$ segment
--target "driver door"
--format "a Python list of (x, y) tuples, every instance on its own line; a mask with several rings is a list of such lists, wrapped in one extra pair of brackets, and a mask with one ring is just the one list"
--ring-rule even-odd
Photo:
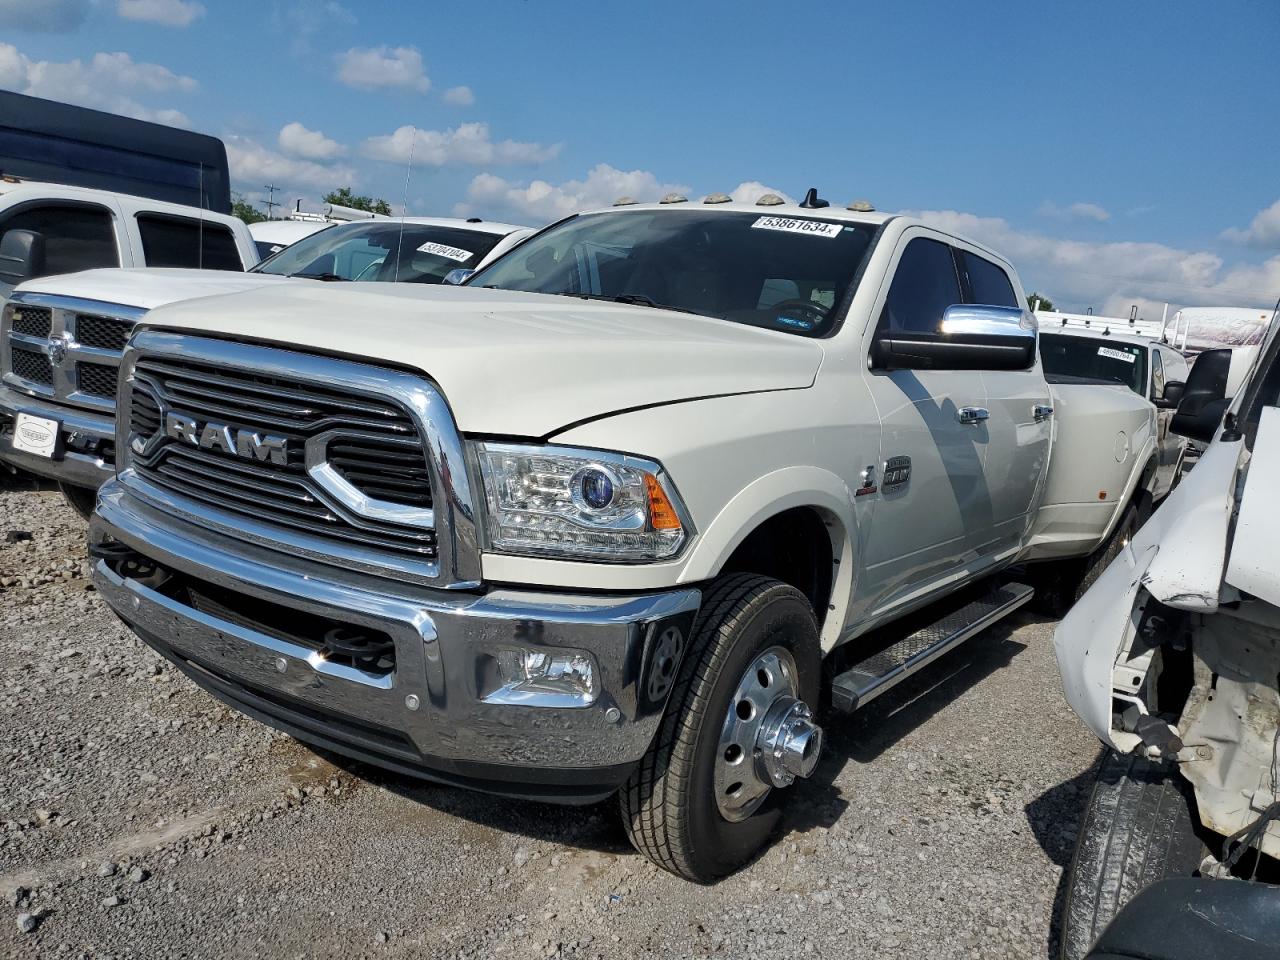
[[(869, 370), (865, 374), (882, 427), (882, 462), (868, 465), (877, 491), (859, 594), (861, 602), (878, 615), (898, 607), (911, 606), (948, 584), (968, 576), (974, 567), (975, 548), (993, 522), (992, 491), (987, 488), (985, 464), (989, 439), (987, 421), (974, 412), (988, 407), (983, 372), (970, 370)], [(877, 329), (935, 332), (947, 307), (964, 302), (952, 248), (940, 238), (917, 228), (903, 233), (889, 287), (883, 296)], [(885, 484), (902, 465), (910, 467), (905, 481)]]

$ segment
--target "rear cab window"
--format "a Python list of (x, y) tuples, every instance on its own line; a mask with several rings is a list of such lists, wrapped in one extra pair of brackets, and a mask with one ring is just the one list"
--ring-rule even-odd
[(1087, 383), (1122, 384), (1141, 396), (1146, 397), (1148, 350), (1142, 345), (1096, 337), (1077, 336), (1068, 334), (1041, 333), (1039, 339), (1041, 358), (1046, 377), (1050, 382), (1068, 383), (1072, 382)]
[(232, 231), (220, 223), (160, 214), (139, 214), (136, 219), (141, 237), (146, 266), (192, 268), (234, 271), (243, 271), (244, 267)]

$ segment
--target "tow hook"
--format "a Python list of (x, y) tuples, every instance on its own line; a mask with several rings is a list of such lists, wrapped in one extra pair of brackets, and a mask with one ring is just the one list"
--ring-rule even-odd
[(812, 711), (806, 703), (792, 697), (780, 697), (770, 707), (761, 725), (757, 738), (758, 760), (763, 776), (776, 787), (790, 786), (798, 778), (809, 778), (816, 768), (820, 757), (824, 734), (822, 728), (813, 721)]

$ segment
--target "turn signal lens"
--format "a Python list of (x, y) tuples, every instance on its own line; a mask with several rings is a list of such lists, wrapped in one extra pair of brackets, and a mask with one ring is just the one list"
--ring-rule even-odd
[(649, 473), (645, 473), (644, 478), (649, 506), (650, 522), (654, 530), (680, 530), (681, 523), (674, 507), (656, 477)]

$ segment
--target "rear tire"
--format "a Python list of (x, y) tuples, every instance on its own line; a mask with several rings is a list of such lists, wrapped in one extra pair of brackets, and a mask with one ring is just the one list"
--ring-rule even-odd
[(1120, 519), (1105, 542), (1092, 554), (1083, 559), (1070, 559), (1032, 565), (1028, 573), (1036, 588), (1032, 608), (1045, 615), (1060, 619), (1077, 602), (1121, 552), (1145, 519), (1140, 512), (1138, 504), (1132, 502), (1125, 507)]
[(1208, 851), (1197, 834), (1193, 791), (1176, 771), (1136, 755), (1123, 756), (1110, 750), (1099, 766), (1095, 787), (1082, 820), (1069, 876), (1061, 936), (1063, 960), (1082, 960), (1117, 913), (1143, 888), (1165, 878), (1194, 876)]
[(714, 785), (714, 771), (720, 752), (720, 734), (741, 676), (764, 651), (781, 647), (795, 660), (799, 697), (812, 706), (819, 701), (820, 655), (817, 625), (811, 605), (798, 590), (781, 582), (753, 574), (732, 574), (713, 583), (706, 593), (660, 727), (652, 745), (620, 793), (621, 812), (628, 837), (637, 850), (656, 865), (683, 878), (707, 884), (733, 872), (751, 860), (766, 844), (780, 823), (777, 788), (748, 817), (732, 822), (721, 814)]
[(92, 513), (96, 502), (96, 490), (67, 484), (59, 482), (58, 487), (68, 505), (83, 519), (88, 520)]
[(1139, 528), (1139, 509), (1137, 503), (1130, 503), (1124, 510), (1120, 519), (1103, 545), (1086, 559), (1083, 575), (1074, 590), (1073, 601), (1078, 601), (1101, 576), (1112, 562), (1117, 558)]

